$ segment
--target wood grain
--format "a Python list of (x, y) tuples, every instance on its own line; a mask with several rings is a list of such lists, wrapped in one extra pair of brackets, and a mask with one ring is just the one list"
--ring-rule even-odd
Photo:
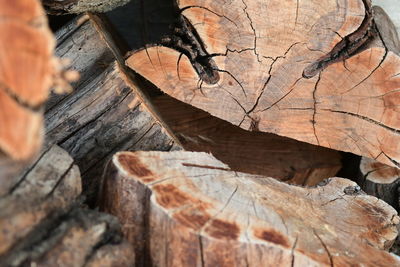
[(290, 183), (302, 185), (314, 186), (325, 179), (335, 176), (342, 166), (340, 153), (335, 151), (267, 133), (246, 131), (225, 121), (212, 116), (205, 112), (165, 95), (153, 99), (154, 105), (166, 123), (170, 126), (185, 150), (211, 153), (215, 157), (229, 166), (231, 170), (272, 177)]
[[(372, 8), (369, 0), (341, 1), (284, 1), (232, 1), (186, 0), (177, 2), (182, 15), (181, 22), (192, 25), (183, 29), (183, 37), (173, 36), (162, 46), (153, 46), (136, 52), (126, 61), (129, 66), (169, 95), (206, 111), (246, 130), (268, 132), (292, 138), (309, 143), (366, 156), (395, 167), (400, 160), (399, 147), (399, 114), (397, 109), (400, 65), (397, 36), (384, 34), (395, 32), (380, 8)], [(191, 42), (179, 45), (179, 38)]]
[(0, 7), (0, 124), (0, 149), (8, 156), (17, 160), (25, 160), (33, 156), (40, 148), (43, 137), (42, 113), (40, 108), (47, 98), (55, 71), (53, 53), (55, 42), (47, 24), (47, 19), (39, 1), (18, 0), (14, 1), (0, 0)]
[(180, 152), (120, 152), (115, 155), (110, 166), (104, 190), (105, 197), (102, 208), (120, 218), (124, 233), (136, 248), (137, 262), (140, 266), (350, 266), (354, 265), (375, 266), (396, 266), (400, 264), (398, 257), (383, 251), (390, 247), (397, 235), (396, 225), (400, 222), (393, 208), (374, 197), (363, 194), (355, 183), (342, 178), (332, 178), (323, 185), (311, 188), (287, 185), (274, 179), (231, 171), (228, 166), (206, 153)]
[(107, 43), (104, 35), (110, 28), (96, 26), (96, 23), (102, 23), (101, 17), (94, 21), (92, 16), (76, 19), (57, 33), (58, 42), (56, 53), (61, 58), (70, 58), (75, 69), (81, 73), (81, 79), (73, 85), (74, 90), (71, 94), (57, 95), (51, 95), (45, 115), (46, 146), (57, 144), (68, 152), (74, 159), (81, 171), (84, 191), (88, 202), (93, 205), (96, 201), (101, 179), (105, 166), (114, 153), (120, 150), (170, 150), (175, 143), (163, 130), (151, 113), (142, 108), (142, 104), (128, 82), (128, 79), (118, 65), (117, 58), (114, 54), (113, 49), (118, 51), (118, 48), (110, 48), (117, 45)]

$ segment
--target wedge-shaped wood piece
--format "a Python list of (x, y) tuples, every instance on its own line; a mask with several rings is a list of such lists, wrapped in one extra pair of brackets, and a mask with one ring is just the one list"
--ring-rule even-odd
[(235, 0), (231, 1), (191, 0), (178, 1), (181, 15), (178, 19), (174, 36), (164, 38), (161, 45), (137, 51), (126, 61), (128, 65), (171, 96), (204, 110), (215, 116), (226, 120), (247, 130), (256, 130), (273, 133), (306, 142), (366, 156), (390, 165), (400, 165), (400, 118), (398, 109), (400, 81), (399, 41), (394, 26), (380, 8), (371, 8), (370, 0), (338, 1), (261, 1)]
[(14, 1), (0, 0), (0, 7), (0, 124), (0, 150), (15, 159), (25, 159), (33, 155), (39, 149), (42, 139), (42, 118), (40, 107), (46, 99), (55, 73), (54, 68), (53, 50), (55, 42), (48, 27), (45, 14), (38, 0), (18, 0)]
[(363, 157), (360, 163), (360, 173), (357, 182), (366, 193), (373, 195), (385, 201), (397, 210), (399, 210), (400, 197), (399, 193), (400, 179), (400, 169), (390, 166), (383, 164), (372, 159), (367, 158)]
[[(116, 218), (106, 214), (84, 208), (80, 204), (81, 182), (79, 170), (68, 153), (57, 146), (52, 146), (39, 157), (38, 161), (28, 168), (12, 187), (0, 191), (0, 266), (87, 266), (131, 266), (134, 262), (134, 255), (132, 247), (122, 240), (121, 229)], [(99, 258), (104, 258), (104, 265), (99, 264)]]
[(135, 246), (139, 264), (158, 266), (353, 266), (358, 264), (365, 266), (399, 266), (400, 258), (383, 250), (390, 247), (397, 234), (396, 226), (400, 221), (394, 209), (382, 201), (362, 193), (355, 183), (345, 179), (335, 178), (327, 180), (325, 184), (314, 188), (306, 188), (285, 184), (274, 179), (230, 171), (227, 166), (206, 153), (182, 152), (120, 152), (114, 156), (109, 169), (104, 189), (103, 209), (119, 217), (126, 235)]
[(172, 98), (166, 95), (154, 99), (154, 105), (177, 137), (184, 148), (189, 151), (209, 152), (215, 157), (229, 166), (232, 170), (271, 177), (290, 183), (302, 185), (313, 186), (327, 178), (335, 176), (342, 166), (339, 152), (268, 133), (250, 132), (242, 129), (194, 107)]

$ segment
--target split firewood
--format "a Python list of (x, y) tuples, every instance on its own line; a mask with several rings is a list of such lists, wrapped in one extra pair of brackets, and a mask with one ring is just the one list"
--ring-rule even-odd
[(370, 0), (336, 1), (256, 1), (238, 0), (231, 1), (185, 0), (176, 2), (179, 9), (173, 36), (166, 36), (159, 45), (136, 51), (127, 61), (127, 65), (173, 97), (197, 107), (246, 130), (268, 132), (292, 138), (309, 143), (366, 156), (392, 166), (400, 165), (400, 122), (398, 109), (400, 81), (400, 47), (396, 29), (381, 8), (371, 6)]
[(57, 15), (72, 14), (77, 14), (87, 12), (98, 12), (103, 13), (114, 9), (120, 6), (127, 4), (131, 0), (41, 0), (44, 7), (49, 14)]
[(57, 95), (52, 95), (47, 106), (45, 117), (47, 146), (57, 144), (70, 153), (81, 170), (84, 192), (89, 204), (93, 204), (96, 199), (99, 185), (106, 164), (115, 152), (122, 150), (169, 150), (175, 147), (175, 142), (165, 133), (160, 125), (152, 115), (144, 107), (137, 94), (133, 92), (129, 83), (129, 79), (116, 61), (120, 56), (113, 53), (122, 53), (123, 48), (119, 48), (119, 44), (106, 42), (107, 31), (112, 30), (105, 25), (97, 25), (103, 23), (102, 18), (90, 15), (77, 18), (63, 28), (56, 34), (58, 42), (56, 53), (60, 58), (70, 58), (72, 66), (81, 73), (81, 79), (73, 85), (74, 90), (71, 94)]
[(41, 147), (43, 129), (42, 124), (42, 107), (48, 95), (51, 86), (64, 87), (68, 86), (66, 80), (76, 79), (76, 73), (70, 72), (63, 72), (61, 63), (53, 57), (54, 39), (47, 25), (47, 19), (39, 1), (35, 0), (17, 0), (13, 1), (1, 0), (0, 5), (0, 131), (0, 149), (6, 156), (16, 160), (25, 160), (32, 157)]
[(400, 198), (399, 194), (400, 178), (400, 169), (383, 164), (372, 159), (366, 158), (362, 158), (360, 165), (360, 174), (358, 178), (357, 183), (361, 186), (362, 190), (369, 194), (377, 197), (383, 200), (389, 204), (397, 210), (400, 208), (399, 204)]
[(4, 187), (0, 199), (0, 266), (83, 266), (88, 262), (93, 262), (94, 267), (98, 257), (105, 257), (108, 264), (96, 266), (117, 266), (112, 263), (122, 263), (118, 266), (129, 266), (133, 264), (134, 258), (132, 247), (128, 245), (122, 239), (120, 226), (114, 217), (81, 207), (80, 203), (81, 183), (79, 170), (68, 153), (56, 146), (52, 146), (40, 156), (37, 162), (27, 169), (25, 173), (16, 179), (16, 183), (5, 192)]
[(288, 183), (313, 186), (327, 178), (335, 176), (341, 168), (341, 157), (338, 152), (272, 134), (246, 131), (225, 121), (212, 116), (208, 113), (164, 95), (154, 99), (154, 105), (180, 141), (184, 149), (189, 151), (210, 152), (215, 157), (229, 166), (232, 170), (277, 178)]
[(0, 65), (0, 149), (5, 153), (15, 159), (26, 159), (40, 148), (42, 136), (42, 117), (38, 110), (47, 97), (51, 83), (54, 40), (48, 27), (45, 15), (38, 1), (11, 1), (1, 0), (0, 5), (0, 55), (2, 59)]
[(313, 188), (305, 188), (286, 184), (270, 178), (230, 171), (229, 167), (206, 153), (180, 152), (120, 152), (114, 156), (107, 173), (102, 208), (119, 218), (123, 226), (123, 230), (129, 241), (135, 245), (138, 266), (356, 266), (400, 266), (400, 258), (385, 251), (391, 246), (397, 235), (396, 226), (400, 221), (395, 210), (384, 202), (362, 192), (355, 182), (340, 178), (331, 178), (325, 183)]

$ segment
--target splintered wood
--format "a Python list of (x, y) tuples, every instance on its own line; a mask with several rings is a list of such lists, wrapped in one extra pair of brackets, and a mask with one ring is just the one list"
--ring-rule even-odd
[(137, 51), (127, 60), (127, 65), (173, 97), (197, 107), (247, 130), (269, 132), (314, 144), (366, 156), (393, 166), (400, 166), (400, 119), (398, 107), (400, 100), (400, 71), (399, 42), (395, 28), (381, 8), (372, 8), (369, 0), (340, 1), (287, 1), (235, 0), (231, 1), (191, 0), (177, 0), (181, 15), (175, 26), (175, 34), (163, 39), (160, 45)]
[(355, 183), (345, 179), (335, 178), (330, 179), (323, 185), (312, 188), (306, 188), (285, 184), (274, 179), (230, 171), (227, 166), (206, 153), (182, 152), (120, 152), (115, 155), (110, 165), (104, 187), (102, 208), (120, 218), (126, 237), (135, 245), (138, 265), (145, 266), (210, 266), (400, 266), (400, 259), (384, 250), (390, 247), (397, 235), (396, 227), (399, 223), (399, 219), (394, 209), (381, 200), (364, 194)]

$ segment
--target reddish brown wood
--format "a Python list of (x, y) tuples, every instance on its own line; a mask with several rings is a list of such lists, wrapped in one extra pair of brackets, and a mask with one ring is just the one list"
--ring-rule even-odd
[(380, 8), (372, 8), (369, 0), (337, 1), (256, 1), (236, 0), (232, 1), (182, 0), (177, 2), (182, 15), (176, 26), (176, 35), (164, 39), (160, 45), (137, 51), (126, 61), (128, 65), (168, 94), (247, 130), (269, 132), (314, 144), (366, 156), (392, 166), (400, 164), (400, 119), (398, 110), (400, 79), (399, 41), (394, 26)]

